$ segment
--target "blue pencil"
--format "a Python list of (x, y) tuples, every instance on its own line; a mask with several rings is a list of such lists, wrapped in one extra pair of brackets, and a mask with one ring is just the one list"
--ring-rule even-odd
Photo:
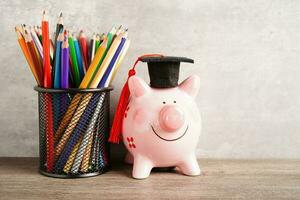
[(85, 75), (84, 70), (83, 62), (81, 53), (79, 43), (76, 37), (73, 37), (74, 43), (76, 54), (78, 65), (80, 76), (81, 80), (83, 79), (84, 75)]
[(61, 88), (61, 80), (60, 82), (61, 74), (60, 76), (61, 72), (61, 46), (63, 39), (63, 32), (60, 32), (57, 38), (56, 49), (55, 53), (54, 70), (54, 88), (58, 89)]

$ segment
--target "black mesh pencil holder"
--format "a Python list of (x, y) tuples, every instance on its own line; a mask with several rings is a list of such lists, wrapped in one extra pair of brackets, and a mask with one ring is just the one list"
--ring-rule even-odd
[(108, 136), (109, 132), (109, 103), (111, 87), (95, 89), (49, 89), (38, 87), (33, 88), (38, 92), (39, 116), (39, 170), (41, 174), (53, 177), (65, 178), (88, 177), (98, 175), (106, 171), (110, 165)]

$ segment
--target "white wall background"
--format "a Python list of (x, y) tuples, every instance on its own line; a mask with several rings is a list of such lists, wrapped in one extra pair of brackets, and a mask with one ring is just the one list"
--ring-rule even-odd
[[(37, 95), (33, 90), (34, 81), (18, 45), (14, 31), (14, 25), (22, 23), (34, 25), (40, 23), (42, 9), (47, 9), (52, 16), (50, 20), (53, 31), (57, 15), (62, 11), (65, 17), (65, 23), (71, 31), (88, 30), (89, 36), (94, 32), (106, 32), (114, 25), (124, 24), (129, 27), (129, 36), (132, 41), (129, 53), (114, 83), (115, 89), (112, 95), (112, 113), (121, 88), (125, 80), (128, 68), (132, 65), (136, 57), (145, 53), (163, 53), (167, 55), (187, 56), (196, 60), (194, 65), (185, 64), (181, 69), (181, 80), (192, 74), (198, 74), (201, 78), (201, 89), (197, 101), (203, 117), (203, 132), (199, 143), (198, 156), (203, 157), (234, 158), (300, 158), (300, 44), (300, 1), (294, 0), (173, 0), (135, 0), (120, 1), (114, 0), (93, 0), (85, 2), (81, 0), (66, 1), (16, 0), (0, 0), (0, 7), (0, 62), (1, 73), (0, 78), (0, 156), (38, 156), (38, 134)], [(138, 67), (139, 75), (147, 79), (147, 68), (142, 65)]]

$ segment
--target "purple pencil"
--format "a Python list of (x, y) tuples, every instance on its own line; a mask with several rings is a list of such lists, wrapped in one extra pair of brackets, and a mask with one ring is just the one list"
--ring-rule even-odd
[(69, 50), (68, 39), (66, 35), (62, 44), (61, 65), (62, 63), (61, 70), (61, 88), (65, 89), (69, 87)]

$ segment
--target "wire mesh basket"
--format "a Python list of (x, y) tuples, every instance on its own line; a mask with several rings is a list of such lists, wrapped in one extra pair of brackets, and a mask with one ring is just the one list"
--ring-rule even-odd
[(111, 87), (95, 89), (49, 89), (38, 87), (33, 88), (38, 92), (39, 118), (39, 170), (41, 174), (53, 177), (65, 178), (88, 177), (98, 175), (108, 170), (109, 166), (109, 145), (108, 141), (109, 125), (109, 102)]

